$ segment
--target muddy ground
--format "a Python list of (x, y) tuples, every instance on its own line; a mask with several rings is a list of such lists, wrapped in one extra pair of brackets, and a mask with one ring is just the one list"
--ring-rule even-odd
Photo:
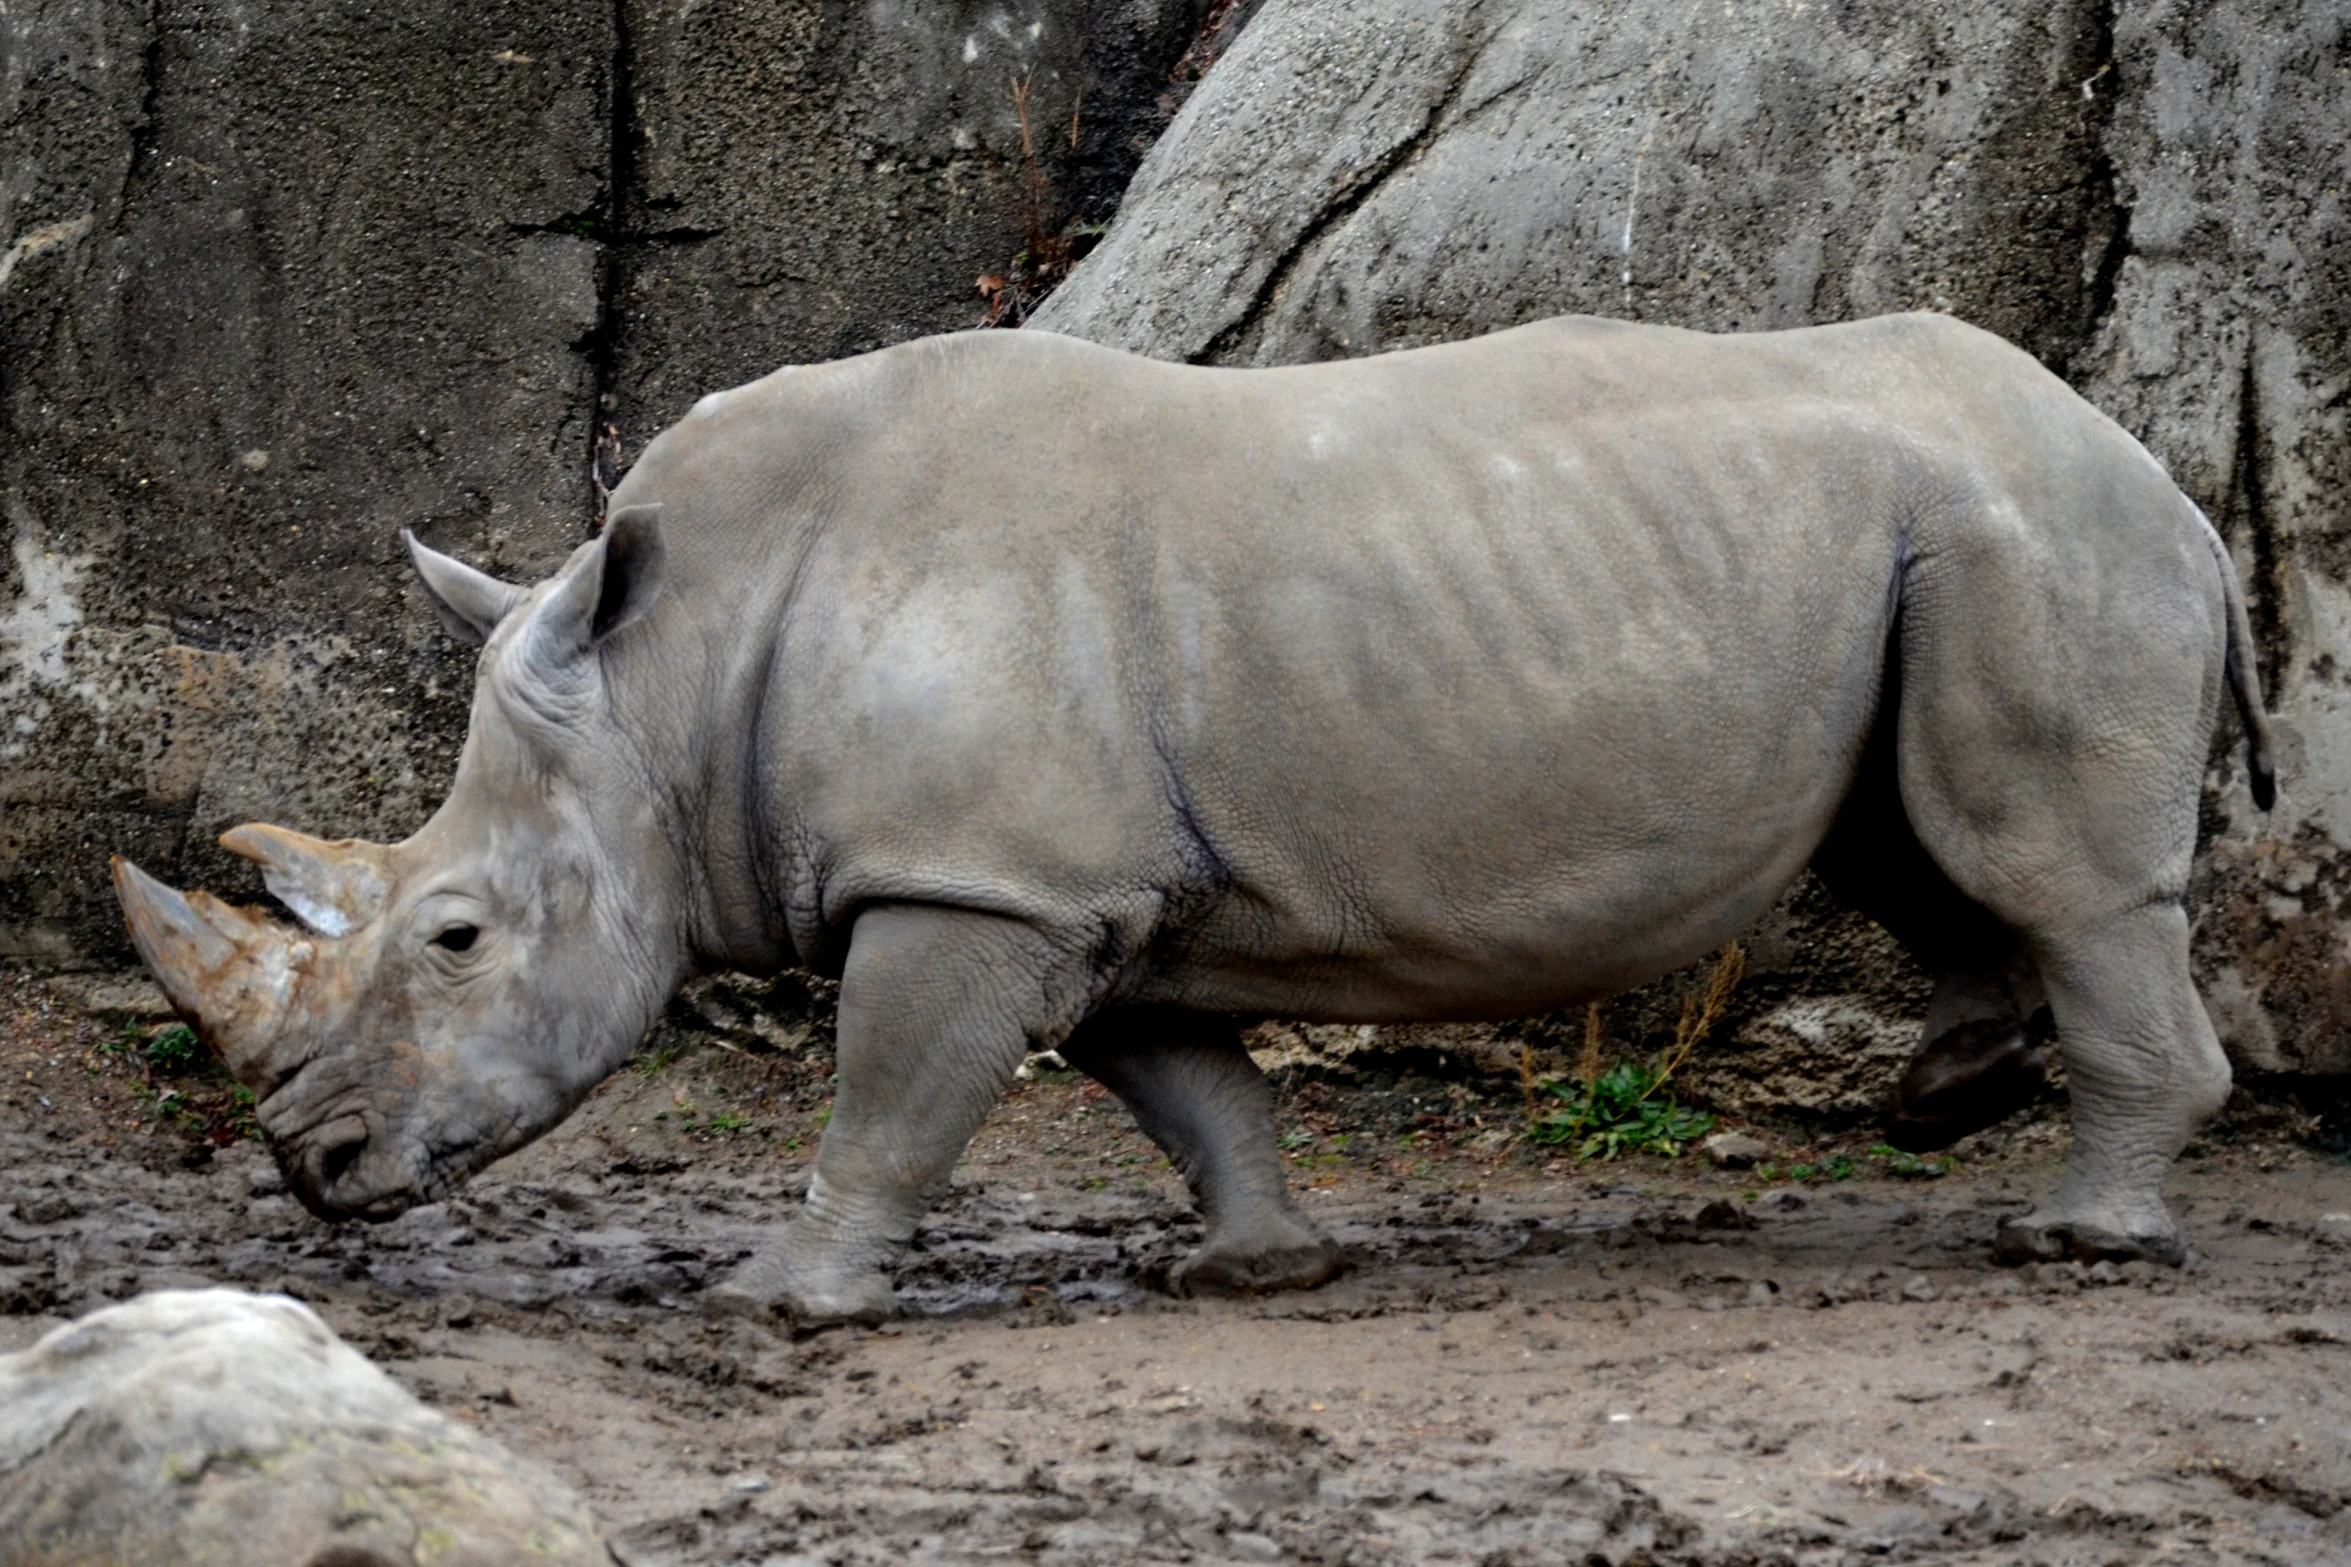
[(904, 1322), (795, 1340), (700, 1312), (701, 1295), (800, 1194), (826, 1099), (821, 1055), (763, 1058), (711, 1043), (641, 1056), (556, 1134), (477, 1179), (461, 1197), (378, 1228), (318, 1224), (288, 1198), (216, 1077), (143, 1057), (140, 1031), (73, 1015), (31, 982), (0, 980), (0, 1349), (17, 1348), (65, 1317), (142, 1290), (216, 1282), (296, 1293), (417, 1394), (551, 1465), (581, 1489), (628, 1564), (966, 1562), (1962, 1563), (2343, 1562), (2351, 1552), (2351, 1168), (2258, 1109), (2198, 1142), (2174, 1186), (2199, 1255), (2186, 1270), (1993, 1267), (1992, 1226), (2052, 1179), (2065, 1137), (2056, 1117), (1977, 1141), (1941, 1180), (1896, 1179), (1854, 1139), (1786, 1153), (1782, 1163), (1852, 1157), (1851, 1179), (1788, 1182), (1648, 1158), (1578, 1166), (1527, 1144), (1513, 1094), (1412, 1076), (1287, 1085), (1281, 1122), (1304, 1199), (1352, 1250), (1352, 1274), (1320, 1292), (1248, 1302), (1177, 1302), (1157, 1282), (1198, 1231), (1167, 1167), (1096, 1088), (1052, 1073), (1021, 1085), (983, 1131), (903, 1273)]

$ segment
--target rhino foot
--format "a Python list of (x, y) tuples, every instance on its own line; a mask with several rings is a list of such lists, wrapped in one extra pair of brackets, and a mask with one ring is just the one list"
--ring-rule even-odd
[(715, 1313), (786, 1325), (797, 1334), (845, 1324), (874, 1325), (890, 1318), (896, 1309), (891, 1279), (878, 1269), (832, 1272), (810, 1269), (795, 1262), (784, 1247), (773, 1247), (752, 1257), (706, 1295), (706, 1309)]
[(1169, 1287), (1180, 1296), (1245, 1296), (1284, 1290), (1313, 1288), (1332, 1279), (1345, 1269), (1344, 1249), (1301, 1214), (1291, 1213), (1278, 1222), (1245, 1234), (1219, 1234), (1169, 1272)]
[(1995, 1240), (1995, 1257), (2001, 1264), (2016, 1265), (2037, 1261), (2125, 1262), (2143, 1260), (2180, 1267), (2186, 1260), (2185, 1241), (2176, 1226), (2149, 1234), (2129, 1234), (2087, 1222), (2037, 1214), (2001, 1221)]
[(1997, 1123), (2034, 1102), (2048, 1074), (2046, 1009), (2025, 1026), (2007, 1019), (1981, 1019), (1963, 1023), (1943, 1033), (1914, 1059), (1894, 1093), (1884, 1121), (1884, 1139), (1894, 1147), (1916, 1154), (1938, 1150)]

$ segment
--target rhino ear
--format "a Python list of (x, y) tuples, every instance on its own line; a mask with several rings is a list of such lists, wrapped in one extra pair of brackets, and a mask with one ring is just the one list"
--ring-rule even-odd
[(422, 544), (411, 531), (403, 530), (403, 537), (414, 566), (433, 601), (443, 625), (450, 635), (471, 645), (480, 646), (521, 597), (521, 590)]
[(658, 505), (638, 505), (614, 512), (601, 536), (580, 552), (532, 613), (529, 658), (549, 675), (568, 665), (597, 644), (637, 621), (652, 608), (661, 591), (665, 559)]
[(660, 524), (661, 508), (657, 503), (627, 507), (611, 515), (602, 537), (604, 547), (597, 602), (590, 629), (592, 640), (602, 640), (642, 617), (660, 596), (665, 568), (665, 551)]

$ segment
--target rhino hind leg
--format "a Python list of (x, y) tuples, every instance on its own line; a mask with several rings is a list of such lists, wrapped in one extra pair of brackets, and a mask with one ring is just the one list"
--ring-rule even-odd
[(1192, 1190), (1208, 1232), (1201, 1248), (1170, 1271), (1170, 1285), (1180, 1294), (1249, 1294), (1319, 1285), (1342, 1271), (1342, 1248), (1296, 1206), (1288, 1190), (1276, 1141), (1271, 1091), (1228, 1017), (1163, 1008), (1135, 1008), (1108, 1013), (1088, 1023), (1060, 1048), (1063, 1057), (1101, 1082), (1128, 1106), (1142, 1130), (1167, 1153)]
[(1871, 746), (1856, 788), (1813, 866), (1838, 899), (1884, 926), (1935, 979), (1919, 1049), (1885, 1105), (1882, 1128), (1887, 1143), (1914, 1154), (1940, 1150), (2006, 1119), (2036, 1101), (2045, 1087), (2053, 1026), (2036, 969), (2017, 934), (1956, 887), (1919, 842), (1899, 801), (1893, 770), (1892, 725), (1886, 725)]
[(1970, 1019), (1930, 1036), (1896, 1087), (1884, 1118), (1885, 1141), (1912, 1154), (1939, 1150), (1999, 1123), (2037, 1099), (2046, 1083), (2049, 1060), (2046, 1044), (2054, 1029), (2048, 1009), (2042, 1007), (2029, 1020), (1998, 1014)]
[(2051, 999), (2062, 1041), (2074, 1127), (2073, 1147), (2058, 1191), (2029, 1214), (2002, 1222), (1995, 1247), (2001, 1260), (2014, 1263), (2040, 1259), (2184, 1261), (2186, 1246), (2160, 1195), (2163, 1176), (2196, 1127), (2219, 1108), (2229, 1092), (2231, 1073), (2190, 975), (2187, 918), (2176, 901), (2151, 904), (2048, 938)]
[[(2001, 1224), (1995, 1250), (2006, 1261), (2056, 1257), (2181, 1260), (2185, 1246), (2161, 1189), (2172, 1159), (2227, 1096), (2231, 1074), (2192, 981), (2185, 903), (2210, 738), (2224, 684), (2226, 598), (2195, 511), (2119, 447), (2118, 467), (2103, 471), (2090, 456), (2063, 478), (2038, 480), (2000, 506), (1967, 502), (1929, 523), (1901, 588), (1896, 739), (1899, 809), (1944, 879), (2018, 937), (2053, 1013), (2074, 1133), (2063, 1180), (2032, 1212)], [(2037, 506), (2088, 506), (2062, 523), (2033, 524)]]

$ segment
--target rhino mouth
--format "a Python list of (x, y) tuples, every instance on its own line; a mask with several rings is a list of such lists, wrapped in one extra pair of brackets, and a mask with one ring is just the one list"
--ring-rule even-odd
[(299, 1131), (269, 1132), (270, 1144), (289, 1189), (314, 1217), (331, 1222), (387, 1223), (414, 1208), (440, 1201), (504, 1150), (494, 1144), (456, 1140), (443, 1146), (405, 1134), (373, 1105), (342, 1103), (314, 1113)]

